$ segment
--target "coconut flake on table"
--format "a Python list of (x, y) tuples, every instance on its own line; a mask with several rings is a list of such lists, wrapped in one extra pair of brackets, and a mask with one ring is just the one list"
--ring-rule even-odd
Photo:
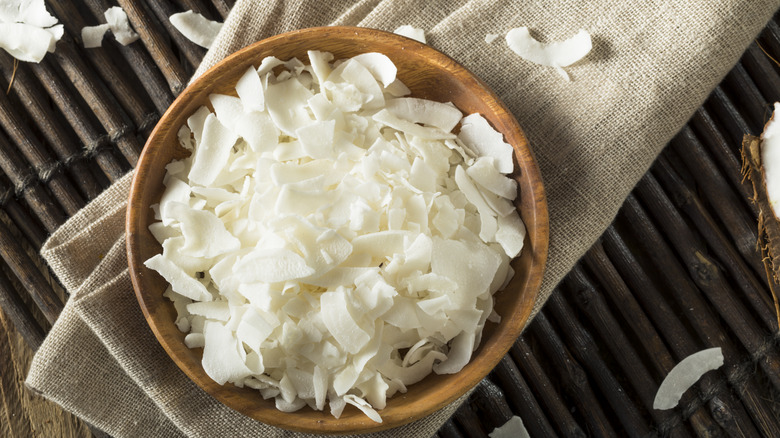
[(509, 31), (506, 36), (506, 40), (510, 49), (524, 59), (540, 65), (554, 67), (561, 76), (568, 81), (570, 80), (568, 73), (562, 68), (572, 65), (586, 56), (592, 48), (592, 42), (590, 34), (585, 30), (581, 30), (570, 38), (564, 41), (545, 44), (538, 41), (531, 36), (527, 27), (518, 27)]
[(673, 368), (664, 379), (659, 387), (653, 404), (653, 408), (662, 410), (671, 409), (677, 406), (683, 394), (707, 372), (718, 368), (722, 366), (724, 362), (724, 358), (720, 347), (716, 347), (700, 351), (689, 356), (684, 359)]
[(95, 26), (85, 26), (81, 31), (81, 35), (83, 46), (86, 48), (91, 48), (100, 47), (102, 44), (102, 40), (105, 34), (110, 28), (110, 24), (102, 24)]
[(499, 36), (498, 34), (494, 34), (490, 33), (485, 35), (485, 42), (488, 44), (492, 44)]
[[(176, 326), (188, 333), (184, 343), (190, 348), (204, 347), (203, 368), (217, 382), (253, 387), (287, 413), (307, 405), (322, 410), (327, 403), (336, 418), (349, 403), (377, 422), (388, 398), (431, 373), (457, 373), (470, 361), (486, 321), (501, 320), (493, 308), (492, 294), (506, 285), (513, 274), (509, 262), (521, 251), (526, 230), (511, 201), (517, 194), (516, 182), (505, 175), (513, 171), (512, 147), (478, 113), (465, 117), (454, 105), (401, 96), (407, 88), (396, 77), (396, 68), (384, 54), (371, 53), (335, 63), (330, 53), (308, 52), (312, 64), (267, 57), (244, 73), (236, 85), (238, 96), (209, 95), (214, 114), (206, 107), (199, 108), (177, 132), (181, 146), (193, 152), (189, 157), (168, 164), (164, 192), (155, 210), (158, 221), (149, 227), (164, 249), (145, 263), (172, 285), (164, 295), (173, 301), (177, 313)], [(450, 132), (460, 123), (460, 134)]]
[(120, 7), (116, 6), (108, 9), (104, 12), (104, 16), (109, 27), (116, 40), (121, 44), (125, 46), (138, 40), (140, 36), (131, 28), (126, 12)]
[(393, 33), (413, 39), (426, 45), (426, 40), (425, 33), (423, 29), (414, 27), (410, 25), (402, 25), (395, 29)]
[(774, 111), (772, 116), (766, 125), (760, 137), (762, 142), (761, 151), (761, 161), (764, 171), (765, 183), (768, 201), (776, 218), (780, 218), (780, 122), (777, 121), (780, 117), (780, 102), (774, 103)]
[(494, 429), (489, 435), (490, 438), (530, 438), (530, 436), (524, 425), (522, 419), (518, 416), (513, 416), (504, 424)]
[(169, 17), (171, 24), (183, 35), (188, 39), (196, 44), (205, 48), (210, 48), (222, 27), (223, 23), (210, 20), (191, 10), (174, 14)]
[(40, 62), (47, 52), (54, 52), (55, 46), (64, 33), (64, 26), (57, 23), (57, 19), (47, 11), (43, 0), (5, 0), (0, 7), (0, 47), (20, 61), (33, 62)]

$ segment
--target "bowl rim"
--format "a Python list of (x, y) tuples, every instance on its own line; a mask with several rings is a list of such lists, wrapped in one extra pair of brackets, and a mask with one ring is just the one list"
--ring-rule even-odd
[[(403, 425), (427, 416), (456, 400), (467, 393), (495, 367), (525, 327), (536, 303), (544, 274), (549, 246), (549, 222), (547, 202), (541, 174), (525, 134), (510, 110), (488, 85), (455, 60), (432, 47), (393, 33), (369, 28), (346, 26), (326, 26), (295, 30), (266, 38), (239, 50), (221, 60), (189, 84), (166, 110), (149, 136), (136, 165), (129, 194), (126, 221), (126, 244), (129, 272), (134, 292), (144, 316), (156, 339), (181, 371), (199, 387), (225, 405), (253, 419), (269, 425), (295, 431), (322, 434), (365, 433), (376, 432)], [(438, 405), (410, 412), (398, 422), (392, 424), (368, 422), (358, 429), (341, 427), (338, 422), (302, 422), (298, 412), (288, 413), (276, 411), (274, 417), (259, 415), (259, 411), (239, 405), (229, 393), (237, 387), (231, 385), (219, 385), (206, 376), (199, 362), (200, 373), (181, 360), (180, 351), (182, 344), (165, 336), (161, 324), (173, 325), (173, 321), (159, 323), (150, 312), (144, 296), (144, 278), (140, 273), (145, 269), (139, 244), (143, 232), (138, 225), (149, 212), (137, 209), (151, 165), (150, 150), (163, 145), (161, 141), (170, 130), (178, 130), (178, 126), (173, 127), (169, 120), (209, 88), (203, 85), (230, 69), (231, 63), (244, 61), (249, 57), (256, 57), (255, 67), (262, 58), (254, 53), (284, 40), (334, 33), (353, 34), (355, 38), (373, 37), (401, 41), (406, 49), (423, 55), (439, 64), (467, 76), (497, 107), (505, 112), (509, 128), (515, 130), (523, 144), (513, 146), (516, 158), (521, 147), (524, 153), (521, 179), (526, 179), (532, 191), (533, 209), (520, 211), (526, 223), (526, 216), (532, 215), (536, 231), (526, 236), (524, 250), (532, 249), (529, 265), (529, 278), (523, 291), (523, 313), (510, 315), (512, 326), (500, 333), (500, 348), (484, 351), (485, 339), (469, 361), (484, 363), (486, 371), (477, 378), (456, 379), (452, 389), (444, 391), (445, 396)], [(404, 398), (405, 394), (395, 394), (388, 402), (396, 398)]]

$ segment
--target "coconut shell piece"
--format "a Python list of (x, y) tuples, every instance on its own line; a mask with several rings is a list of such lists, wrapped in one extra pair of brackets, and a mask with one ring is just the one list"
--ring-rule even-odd
[(758, 223), (758, 237), (757, 246), (762, 252), (764, 266), (773, 298), (778, 321), (778, 330), (780, 330), (780, 304), (778, 300), (778, 291), (780, 287), (780, 219), (775, 214), (769, 202), (765, 180), (765, 173), (761, 156), (762, 141), (760, 137), (749, 135), (744, 135), (742, 145), (742, 174), (752, 183), (753, 191), (753, 201), (759, 208)]

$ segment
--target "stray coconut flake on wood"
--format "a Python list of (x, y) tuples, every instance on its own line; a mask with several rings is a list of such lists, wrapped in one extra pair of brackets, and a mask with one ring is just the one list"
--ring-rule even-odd
[[(149, 227), (164, 249), (145, 263), (170, 282), (165, 295), (175, 303), (178, 329), (189, 333), (184, 341), (190, 347), (204, 347), (203, 368), (216, 382), (252, 387), (286, 413), (308, 406), (322, 410), (327, 404), (336, 418), (349, 403), (377, 422), (388, 398), (433, 373), (457, 373), (467, 364), (479, 343), (486, 320), (497, 321), (492, 296), (514, 276), (509, 261), (521, 251), (526, 230), (512, 201), (517, 194), (517, 182), (506, 175), (513, 171), (513, 150), (479, 113), (465, 117), (454, 105), (408, 97), (408, 89), (396, 79), (396, 66), (384, 54), (370, 53), (335, 62), (331, 53), (308, 52), (311, 65), (268, 57), (246, 71), (237, 84), (238, 96), (210, 95), (213, 112), (204, 107), (195, 112), (179, 132), (179, 141), (193, 155), (167, 165), (166, 189), (154, 212), (158, 222)], [(451, 131), (459, 122), (465, 128), (458, 134)]]
[(716, 347), (700, 351), (685, 358), (672, 369), (660, 385), (653, 403), (653, 408), (662, 410), (671, 409), (677, 406), (683, 394), (707, 372), (718, 368), (722, 366), (724, 362), (724, 358), (720, 347)]
[(64, 27), (47, 11), (43, 0), (3, 0), (0, 4), (0, 48), (4, 49), (15, 58), (21, 61), (32, 62), (40, 62), (47, 53), (54, 52), (56, 43), (63, 36)]
[(196, 44), (205, 48), (210, 48), (213, 43), (223, 24), (215, 21), (209, 20), (203, 16), (191, 10), (171, 15), (169, 19), (172, 25), (183, 35), (188, 39)]
[(82, 44), (86, 48), (94, 48), (102, 46), (102, 41), (106, 32), (110, 30), (118, 42), (123, 45), (127, 45), (137, 41), (140, 37), (131, 27), (127, 14), (121, 7), (115, 6), (104, 11), (104, 16), (106, 20), (105, 24), (93, 26), (85, 26), (81, 31)]
[(592, 50), (592, 42), (590, 34), (585, 30), (581, 30), (572, 37), (564, 41), (544, 44), (531, 37), (528, 27), (518, 27), (509, 31), (506, 36), (506, 40), (510, 49), (524, 59), (540, 65), (553, 67), (565, 80), (570, 81), (570, 77), (563, 67), (567, 67), (577, 62), (586, 56)]

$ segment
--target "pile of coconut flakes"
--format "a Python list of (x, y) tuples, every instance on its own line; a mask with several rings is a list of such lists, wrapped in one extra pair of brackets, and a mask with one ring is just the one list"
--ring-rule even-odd
[(296, 59), (283, 61), (270, 57), (246, 71), (236, 85), (238, 96), (210, 95), (213, 112), (202, 106), (179, 131), (180, 144), (193, 152), (190, 157), (168, 164), (163, 197), (154, 208), (158, 222), (149, 227), (164, 249), (145, 263), (171, 283), (165, 294), (178, 310), (177, 324), (190, 348), (203, 347), (203, 368), (214, 381), (256, 388), (264, 398), (273, 398), (278, 409), (288, 412), (307, 406), (339, 416), (347, 403), (354, 405), (378, 423), (387, 398), (432, 373), (456, 373), (469, 362), (487, 319), (498, 321), (491, 298), (514, 274), (508, 262), (521, 251), (526, 230), (512, 201), (517, 195), (516, 182), (504, 175), (513, 171), (513, 150), (480, 114), (465, 116), (451, 104), (406, 97), (410, 92), (396, 77), (396, 68), (387, 56), (372, 52), (334, 63), (331, 54), (311, 51), (308, 66)]

